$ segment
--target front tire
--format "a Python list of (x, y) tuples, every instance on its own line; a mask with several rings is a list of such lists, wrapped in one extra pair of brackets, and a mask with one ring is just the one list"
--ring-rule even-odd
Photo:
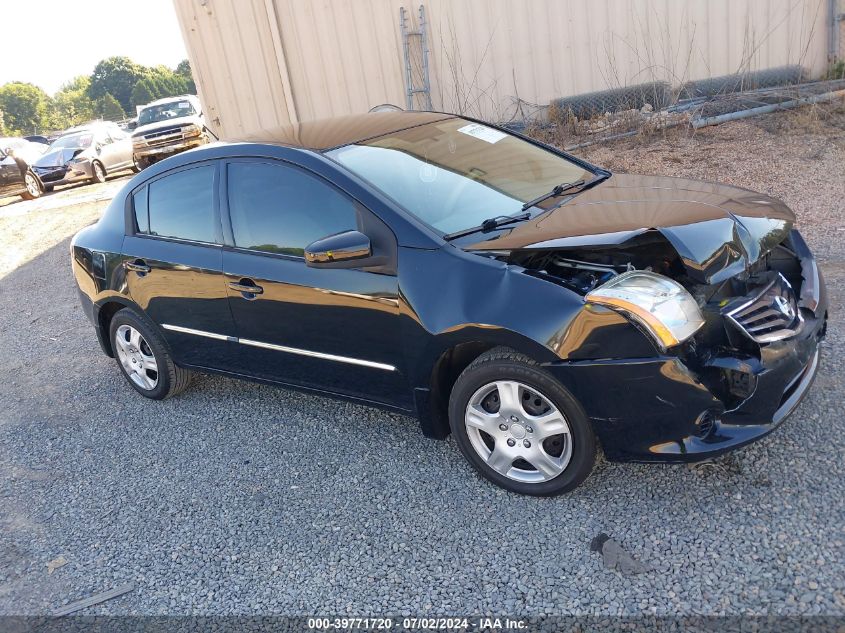
[(41, 196), (42, 192), (42, 188), (36, 176), (30, 171), (25, 174), (24, 179), (25, 190), (20, 196), (25, 200), (32, 200)]
[(115, 357), (125, 378), (134, 389), (147, 398), (162, 400), (181, 393), (189, 385), (192, 375), (190, 371), (176, 366), (165, 343), (156, 330), (139, 314), (129, 308), (123, 308), (113, 316), (109, 329), (110, 339)]
[(505, 348), (496, 348), (480, 356), (463, 371), (453, 387), (449, 404), (450, 425), (462, 454), (484, 477), (506, 490), (526, 495), (553, 496), (568, 492), (581, 484), (591, 471), (595, 462), (596, 440), (585, 413), (575, 398), (555, 379), (527, 357)]
[(91, 182), (100, 184), (105, 182), (107, 173), (103, 165), (99, 161), (95, 161), (92, 165), (93, 177)]

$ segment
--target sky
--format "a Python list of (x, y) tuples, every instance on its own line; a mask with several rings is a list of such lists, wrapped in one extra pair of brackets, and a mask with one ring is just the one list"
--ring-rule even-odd
[(122, 55), (146, 66), (162, 64), (173, 67), (187, 56), (172, 0), (0, 0), (3, 5), (0, 15), (0, 39), (3, 43), (0, 59), (0, 85), (9, 81), (29, 82), (39, 86), (52, 95), (65, 82), (77, 76), (90, 74), (97, 62), (106, 57)]

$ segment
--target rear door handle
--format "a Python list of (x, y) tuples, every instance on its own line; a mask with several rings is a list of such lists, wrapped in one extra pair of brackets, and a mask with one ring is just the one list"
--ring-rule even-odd
[(124, 262), (124, 267), (128, 270), (144, 274), (151, 272), (151, 267), (147, 265), (143, 260), (138, 259), (131, 262)]
[[(231, 282), (227, 285), (232, 289), (245, 295), (259, 295), (263, 293), (263, 288), (257, 285), (250, 279), (245, 278), (240, 280), (237, 282)], [(253, 297), (244, 297), (248, 299)]]

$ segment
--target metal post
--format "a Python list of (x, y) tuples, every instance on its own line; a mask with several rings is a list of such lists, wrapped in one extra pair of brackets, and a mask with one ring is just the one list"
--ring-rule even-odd
[(427, 22), (426, 22), (424, 6), (421, 4), (419, 8), (419, 16), (422, 47), (423, 63), (423, 79), (424, 85), (423, 89), (426, 99), (427, 109), (432, 110), (432, 105), (430, 89), (429, 66), (429, 53), (427, 33)]
[(841, 32), (840, 22), (845, 21), (845, 13), (839, 11), (839, 0), (828, 0), (828, 61), (831, 65), (835, 63), (843, 57), (840, 46)]
[[(402, 38), (405, 68), (406, 100), (407, 110), (415, 110), (414, 94), (423, 94), (425, 98), (424, 105), (429, 111), (432, 107), (430, 91), (429, 66), (428, 60), (429, 54), (424, 7), (420, 4), (419, 11), (419, 29), (410, 31), (407, 26), (407, 15), (404, 7), (400, 7), (400, 26)], [(411, 61), (410, 37), (419, 37), (422, 60), (422, 87), (417, 87), (414, 83), (414, 76)]]
[(407, 29), (407, 19), (404, 7), (400, 7), (400, 27), (402, 35), (406, 80), (406, 106), (408, 110), (413, 110), (413, 85), (410, 52), (409, 33)]

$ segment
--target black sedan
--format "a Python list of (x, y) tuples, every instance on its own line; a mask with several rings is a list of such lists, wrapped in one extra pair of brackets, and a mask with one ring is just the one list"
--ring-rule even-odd
[(794, 224), (794, 215), (778, 200), (745, 189), (696, 181), (615, 174), (506, 130), (447, 114), (387, 112), (304, 123), (208, 146), (163, 161), (131, 179), (99, 220), (72, 240), (72, 263), (82, 301), (105, 353), (114, 356), (132, 388), (148, 398), (163, 399), (183, 391), (198, 370), (336, 396), (417, 416), (426, 435), (440, 439), (453, 432), (463, 454), (480, 473), (503, 488), (527, 494), (552, 495), (573, 489), (590, 473), (599, 444), (611, 460), (673, 462), (701, 460), (744, 445), (771, 432), (794, 410), (815, 377), (828, 314), (821, 272)]
[(20, 195), (24, 200), (31, 200), (39, 197), (43, 191), (43, 184), (31, 166), (47, 149), (46, 145), (15, 137), (0, 138), (0, 197)]

